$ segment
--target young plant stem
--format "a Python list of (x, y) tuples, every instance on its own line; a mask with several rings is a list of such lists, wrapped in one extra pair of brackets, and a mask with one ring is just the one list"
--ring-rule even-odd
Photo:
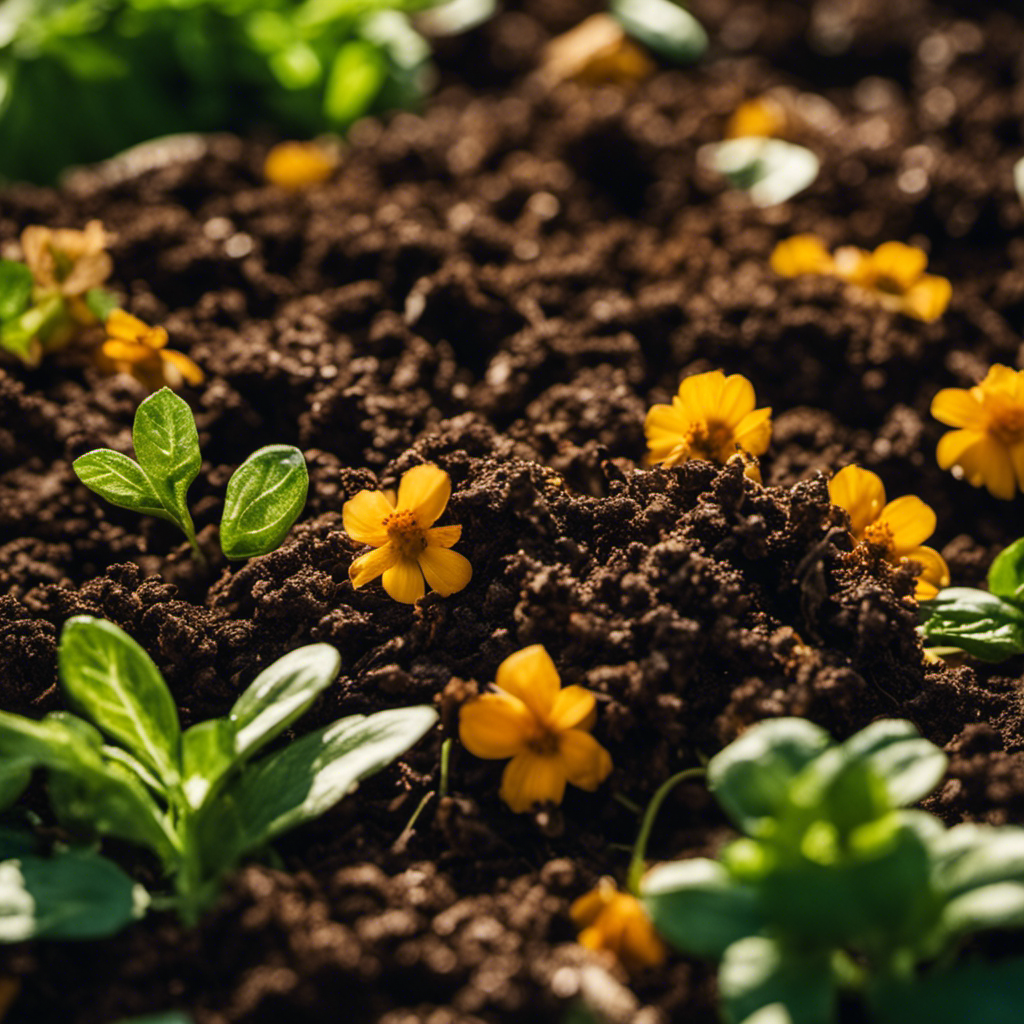
[(645, 869), (647, 843), (660, 807), (672, 789), (681, 782), (690, 779), (706, 777), (706, 769), (702, 767), (694, 767), (680, 772), (670, 777), (655, 793), (647, 807), (633, 850), (633, 854), (627, 876), (627, 890), (637, 897), (640, 893), (640, 883)]
[(450, 760), (452, 744), (452, 738), (447, 738), (442, 744), (440, 758), (440, 778), (438, 792), (439, 799), (447, 796), (449, 791), (449, 780)]

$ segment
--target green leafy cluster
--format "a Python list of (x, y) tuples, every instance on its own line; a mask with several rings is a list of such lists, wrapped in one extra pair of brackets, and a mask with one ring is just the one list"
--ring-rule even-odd
[(368, 111), (415, 105), (429, 85), (429, 47), (407, 16), (437, 0), (7, 0), (0, 10), (0, 175), (47, 182), (66, 166), (106, 158), (140, 141), (175, 132), (245, 130), (270, 122), (283, 132), (306, 137), (345, 126)]
[(932, 645), (953, 647), (983, 660), (997, 662), (1024, 652), (1024, 537), (1002, 551), (993, 561), (988, 574), (988, 591), (959, 587), (943, 589), (924, 606), (929, 616), (922, 628), (923, 635)]
[(719, 860), (698, 858), (659, 865), (642, 880), (642, 896), (658, 931), (681, 951), (721, 960), (719, 987), (726, 1024), (832, 1024), (842, 993), (864, 1001), (871, 1020), (886, 1024), (927, 1021), (931, 1024), (1007, 1024), (1024, 1019), (1024, 961), (941, 969), (963, 937), (977, 931), (1024, 925), (1024, 829), (963, 824), (947, 830), (933, 815), (903, 808), (927, 795), (944, 775), (946, 756), (905, 721), (878, 721), (838, 746), (819, 728), (803, 719), (780, 719), (757, 724), (708, 763), (708, 783), (723, 809), (744, 835), (725, 848)]
[[(137, 460), (110, 449), (96, 449), (74, 460), (73, 469), (83, 483), (113, 505), (172, 522), (180, 528), (198, 556), (202, 558), (186, 499), (188, 489), (202, 466), (196, 425), (189, 404), (166, 387), (140, 403), (133, 423), (133, 444)], [(290, 445), (270, 445), (253, 452), (236, 470), (228, 482), (220, 530), (220, 544), (227, 559), (243, 559), (268, 553), (278, 547), (305, 505), (308, 489), (308, 472), (301, 451)]]
[[(193, 922), (216, 894), (221, 878), (244, 857), (283, 833), (328, 811), (362, 779), (380, 770), (415, 744), (437, 721), (433, 708), (417, 706), (343, 718), (273, 752), (256, 755), (308, 710), (317, 696), (335, 679), (341, 662), (335, 648), (319, 643), (290, 652), (263, 671), (235, 702), (228, 715), (181, 729), (174, 699), (155, 664), (138, 644), (112, 623), (82, 615), (67, 621), (57, 652), (61, 683), (68, 701), (80, 713), (54, 712), (39, 721), (0, 711), (0, 809), (17, 800), (37, 768), (48, 773), (50, 801), (61, 824), (77, 836), (110, 836), (141, 846), (156, 856), (173, 888), (172, 902), (186, 922)], [(0, 941), (35, 936), (84, 937), (80, 904), (86, 889), (107, 906), (105, 922), (115, 931), (144, 904), (119, 870), (91, 853), (67, 853), (47, 861), (21, 857), (0, 862)]]

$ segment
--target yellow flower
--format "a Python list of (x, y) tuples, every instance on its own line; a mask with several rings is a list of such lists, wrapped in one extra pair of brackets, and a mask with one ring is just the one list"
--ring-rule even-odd
[[(728, 377), (718, 370), (684, 378), (671, 405), (655, 404), (646, 414), (645, 431), (649, 448), (648, 462), (672, 467), (694, 457), (723, 464), (739, 451), (756, 456), (765, 453), (771, 438), (771, 407), (755, 408), (756, 401), (753, 386), (744, 376), (736, 374)], [(753, 462), (745, 474), (757, 478), (757, 467)]]
[(766, 95), (747, 100), (736, 109), (727, 123), (724, 134), (726, 138), (751, 137), (780, 137), (787, 128), (788, 120), (784, 107), (776, 100)]
[(601, 878), (597, 887), (575, 900), (570, 909), (570, 915), (575, 924), (581, 929), (578, 940), (583, 947), (594, 951), (607, 950), (613, 953), (628, 971), (634, 972), (646, 967), (658, 966), (665, 961), (667, 954), (666, 946), (658, 936), (643, 905), (631, 894), (619, 892), (612, 878)]
[(578, 686), (563, 687), (553, 662), (542, 645), (533, 645), (510, 655), (498, 668), (495, 683), (496, 691), (467, 700), (460, 710), (460, 740), (477, 758), (510, 760), (503, 773), (500, 796), (514, 813), (521, 813), (542, 802), (561, 803), (567, 782), (587, 791), (595, 791), (613, 769), (609, 753), (589, 734), (596, 719), (596, 702), (593, 694)]
[(268, 152), (264, 165), (264, 176), (267, 182), (288, 189), (300, 189), (327, 181), (337, 168), (338, 158), (328, 148), (316, 142), (285, 141), (276, 145)]
[(472, 578), (472, 567), (465, 557), (449, 549), (460, 539), (462, 526), (432, 526), (445, 509), (452, 492), (449, 475), (432, 464), (415, 466), (402, 476), (396, 498), (392, 492), (362, 490), (343, 505), (343, 524), (348, 535), (357, 542), (372, 545), (374, 549), (352, 561), (349, 572), (350, 580), (357, 589), (383, 575), (382, 583), (389, 596), (402, 603), (414, 603), (425, 594), (424, 577), (431, 588), (443, 596), (448, 596), (464, 588)]
[(834, 262), (820, 238), (811, 234), (800, 234), (780, 241), (775, 247), (770, 258), (770, 266), (776, 274), (788, 278), (806, 275), (832, 275), (835, 271)]
[(155, 391), (166, 385), (172, 388), (179, 388), (186, 382), (194, 386), (203, 383), (204, 374), (197, 364), (184, 354), (166, 348), (168, 337), (167, 331), (160, 327), (153, 328), (124, 310), (117, 309), (111, 312), (106, 322), (107, 339), (97, 352), (97, 362), (101, 369), (109, 373), (122, 372), (130, 374), (151, 391)]
[(1005, 365), (992, 365), (981, 383), (969, 389), (943, 389), (936, 394), (931, 405), (931, 414), (941, 422), (956, 429), (945, 434), (940, 440), (936, 459), (943, 470), (959, 465), (969, 483), (976, 487), (984, 485), (994, 497), (1011, 500), (1018, 489), (1024, 490), (1024, 371), (1016, 371)]
[(929, 599), (950, 582), (949, 570), (942, 556), (935, 550), (922, 544), (936, 529), (936, 517), (931, 508), (915, 496), (904, 496), (887, 503), (884, 486), (880, 478), (873, 472), (851, 465), (839, 471), (828, 484), (832, 503), (844, 509), (849, 514), (852, 535), (857, 542), (882, 548), (891, 564), (914, 563), (918, 566), (916, 596), (919, 601)]
[(599, 13), (591, 16), (571, 30), (547, 43), (543, 55), (543, 71), (553, 81), (575, 80), (587, 85), (595, 86), (607, 83), (626, 85), (649, 78), (657, 68), (641, 48), (631, 41), (619, 23), (608, 14)]
[(920, 249), (895, 241), (881, 244), (872, 252), (853, 247), (844, 247), (837, 250), (834, 256), (837, 276), (885, 307), (921, 321), (931, 322), (939, 318), (946, 309), (952, 296), (952, 287), (948, 279), (924, 273), (927, 263), (927, 255)]
[(105, 250), (109, 239), (99, 219), (88, 223), (83, 231), (32, 226), (26, 228), (21, 234), (21, 245), (25, 262), (32, 273), (39, 293), (57, 292), (69, 299), (80, 299), (91, 289), (102, 286), (113, 270), (112, 259)]

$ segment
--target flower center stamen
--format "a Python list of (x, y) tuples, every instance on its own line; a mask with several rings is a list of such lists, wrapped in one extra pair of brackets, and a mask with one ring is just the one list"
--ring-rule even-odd
[(1001, 410), (992, 416), (989, 425), (989, 432), (1005, 445), (1012, 445), (1024, 440), (1024, 407), (1016, 406)]
[(558, 735), (546, 728), (541, 727), (536, 732), (534, 736), (529, 740), (527, 744), (531, 751), (537, 754), (549, 756), (559, 753), (559, 744)]
[(427, 542), (424, 531), (417, 522), (415, 515), (411, 510), (398, 510), (388, 515), (384, 520), (383, 525), (387, 533), (389, 541), (400, 553), (404, 558), (416, 560), (427, 547)]
[(891, 557), (895, 547), (895, 540), (893, 532), (887, 523), (881, 521), (877, 521), (868, 525), (863, 532), (863, 541), (872, 546), (881, 548)]
[(732, 453), (733, 443), (732, 432), (724, 423), (713, 421), (698, 421), (690, 424), (684, 436), (684, 443), (692, 456), (709, 461), (723, 461)]
[(875, 280), (874, 287), (879, 291), (888, 294), (898, 296), (904, 295), (906, 290), (903, 284), (895, 278), (884, 274), (879, 274)]

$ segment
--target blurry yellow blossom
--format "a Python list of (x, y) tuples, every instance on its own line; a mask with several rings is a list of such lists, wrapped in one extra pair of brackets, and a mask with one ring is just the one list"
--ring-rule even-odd
[(267, 182), (287, 189), (299, 189), (325, 182), (331, 177), (338, 165), (337, 156), (325, 146), (315, 142), (286, 141), (276, 145), (268, 152), (264, 165), (264, 176)]
[(460, 740), (473, 755), (487, 759), (511, 759), (503, 774), (500, 796), (514, 813), (526, 812), (535, 804), (544, 802), (561, 803), (567, 782), (587, 791), (595, 791), (613, 769), (609, 753), (589, 734), (596, 719), (596, 702), (593, 694), (578, 686), (562, 687), (556, 667), (542, 645), (532, 645), (509, 656), (498, 668), (495, 683), (497, 692), (484, 694), (467, 701), (460, 710)]
[(920, 249), (895, 241), (882, 243), (872, 252), (853, 247), (841, 247), (834, 254), (837, 276), (869, 296), (884, 307), (929, 323), (939, 318), (947, 308), (952, 295), (952, 285), (947, 279), (924, 273), (927, 263), (927, 255)]
[(891, 564), (914, 563), (918, 566), (916, 596), (918, 600), (927, 600), (950, 583), (949, 570), (942, 556), (934, 549), (922, 545), (935, 531), (936, 517), (931, 508), (915, 496), (907, 495), (886, 503), (884, 484), (874, 472), (850, 465), (839, 471), (828, 484), (832, 503), (844, 509), (849, 514), (852, 535), (858, 543), (864, 543), (883, 549)]
[[(765, 453), (771, 438), (771, 408), (757, 408), (753, 386), (744, 376), (736, 374), (728, 377), (717, 370), (688, 377), (682, 381), (671, 405), (657, 404), (647, 412), (645, 431), (649, 448), (648, 462), (672, 467), (693, 458), (724, 464), (739, 451), (756, 456)], [(751, 462), (745, 474), (757, 479), (757, 466)]]
[(204, 375), (200, 367), (184, 354), (166, 348), (168, 337), (167, 331), (160, 327), (151, 327), (136, 317), (117, 308), (109, 316), (106, 322), (107, 339), (97, 352), (96, 360), (101, 369), (108, 373), (121, 372), (130, 374), (151, 391), (156, 391), (165, 386), (178, 389), (186, 382), (194, 386), (203, 383)]
[(577, 926), (581, 929), (578, 941), (583, 947), (594, 951), (607, 950), (613, 953), (628, 971), (632, 972), (662, 964), (667, 957), (667, 949), (656, 933), (648, 914), (638, 899), (629, 893), (620, 892), (612, 878), (601, 878), (597, 887), (575, 900), (570, 909), (570, 915)]
[(544, 73), (553, 81), (575, 80), (587, 85), (616, 84), (629, 84), (649, 78), (656, 70), (655, 64), (639, 46), (631, 41), (619, 23), (608, 14), (600, 13), (591, 16), (571, 30), (549, 42), (543, 51), (542, 66)]
[(402, 476), (396, 498), (392, 492), (362, 490), (343, 505), (343, 524), (348, 535), (357, 542), (371, 545), (375, 549), (353, 560), (349, 572), (350, 580), (357, 589), (381, 576), (384, 588), (390, 597), (402, 603), (413, 603), (425, 594), (424, 577), (431, 588), (444, 597), (463, 589), (471, 580), (472, 568), (467, 558), (449, 549), (461, 538), (462, 526), (432, 526), (444, 511), (452, 492), (449, 475), (434, 465), (415, 466)]
[(775, 273), (784, 277), (794, 277), (806, 275), (832, 275), (835, 271), (835, 266), (832, 258), (821, 239), (811, 234), (800, 234), (780, 241), (775, 247), (770, 258), (770, 266)]
[(1019, 489), (1024, 490), (1024, 371), (1016, 371), (1005, 365), (992, 365), (981, 383), (969, 389), (943, 389), (936, 394), (931, 405), (931, 414), (941, 422), (956, 429), (945, 434), (939, 441), (937, 459), (942, 470), (958, 466), (970, 484), (976, 487), (985, 486), (994, 497), (1011, 500)]
[(37, 292), (43, 294), (57, 292), (67, 299), (80, 299), (91, 289), (102, 286), (113, 270), (112, 259), (106, 251), (109, 238), (100, 220), (93, 220), (81, 231), (70, 229), (52, 229), (40, 226), (29, 226), (21, 234), (21, 244), (25, 263), (33, 274)]
[(726, 138), (753, 137), (779, 137), (785, 132), (788, 122), (786, 111), (781, 103), (769, 96), (765, 95), (745, 101), (734, 112), (727, 123), (724, 134)]

